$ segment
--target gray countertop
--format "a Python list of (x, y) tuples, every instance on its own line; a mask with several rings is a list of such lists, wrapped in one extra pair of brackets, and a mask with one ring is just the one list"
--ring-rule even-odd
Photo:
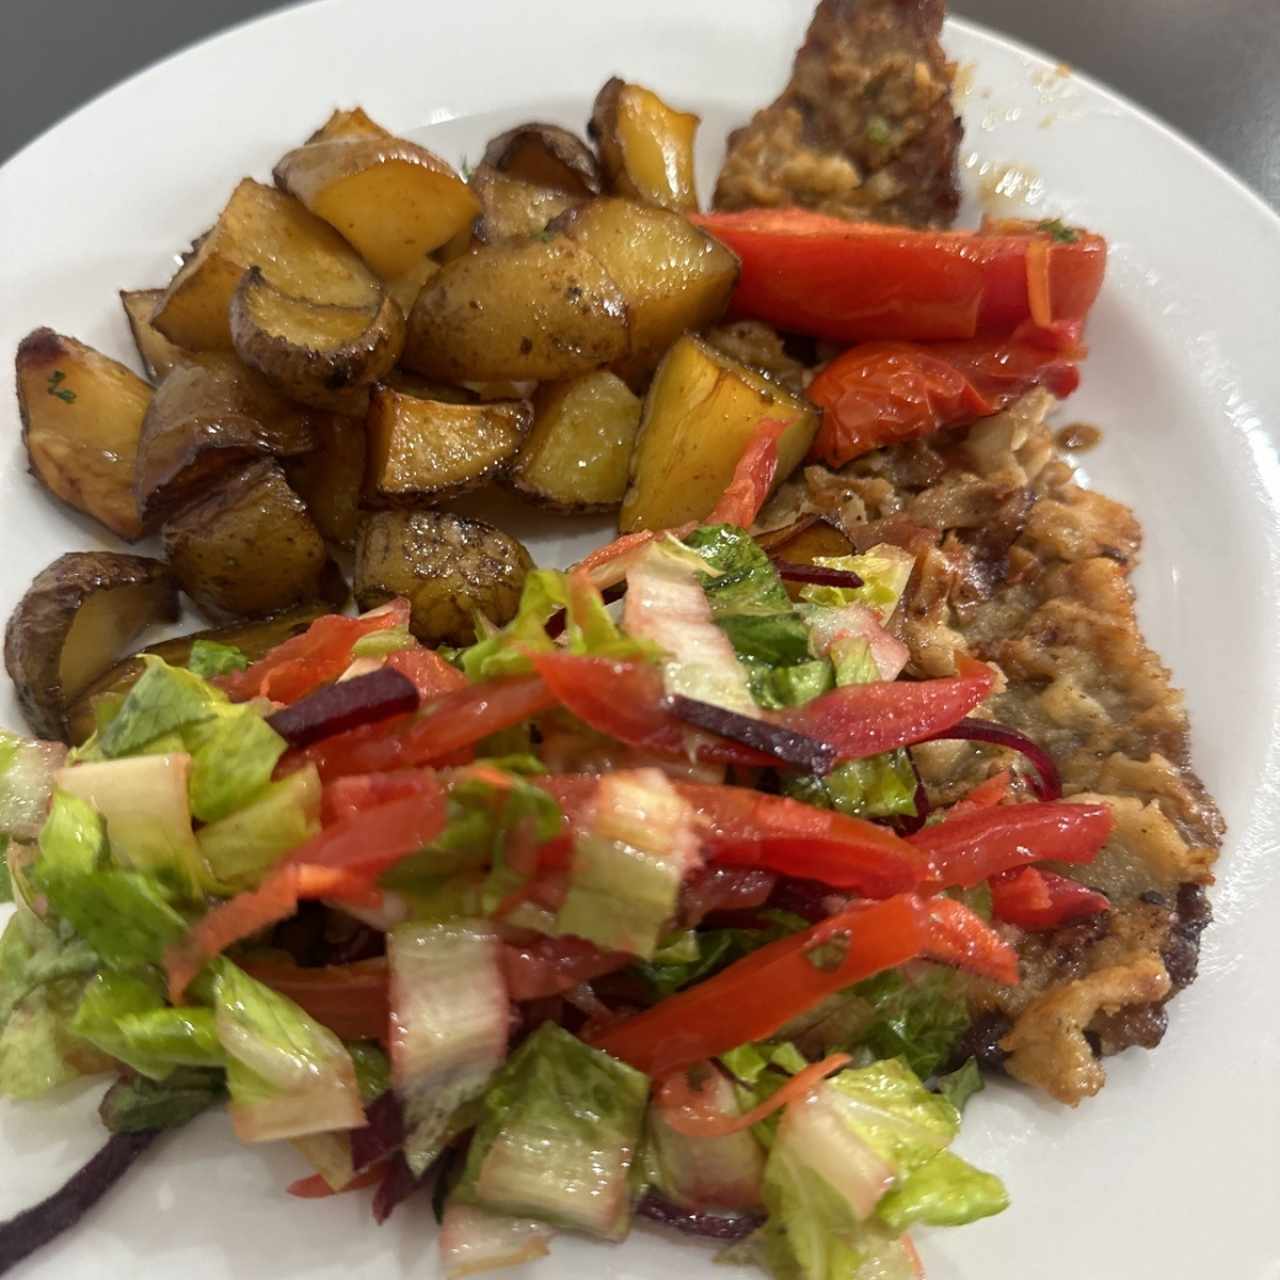
[[(1179, 128), (1232, 169), (1276, 207), (1280, 203), (1280, 0), (954, 0), (955, 11), (1031, 44), (1113, 86)], [(67, 0), (0, 0), (0, 162), (86, 100), (155, 60), (226, 27), (282, 6), (267, 0)]]

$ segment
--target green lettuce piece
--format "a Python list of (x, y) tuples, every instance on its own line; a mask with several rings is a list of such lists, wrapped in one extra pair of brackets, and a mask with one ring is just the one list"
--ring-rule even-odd
[(352, 646), (351, 655), (353, 659), (364, 658), (382, 658), (399, 651), (418, 647), (418, 640), (405, 628), (383, 628), (360, 637)]
[(877, 1207), (877, 1217), (894, 1232), (901, 1232), (919, 1222), (939, 1226), (960, 1226), (1001, 1212), (1009, 1206), (1009, 1196), (1000, 1177), (979, 1170), (945, 1149), (914, 1171), (898, 1186), (889, 1191)]
[(784, 1042), (779, 1044), (755, 1043), (743, 1045), (720, 1056), (720, 1061), (737, 1080), (748, 1087), (757, 1085), (766, 1071), (774, 1066), (789, 1075), (793, 1075), (809, 1066), (808, 1061), (792, 1043)]
[(243, 1141), (266, 1141), (363, 1126), (365, 1118), (352, 1060), (339, 1039), (290, 1000), (252, 978), (223, 956), (210, 966), (214, 1012), (218, 1038), (227, 1058), (227, 1079), (233, 1123)]
[(901, 1058), (920, 1078), (928, 1078), (948, 1059), (970, 1023), (965, 978), (955, 970), (940, 966), (922, 964), (907, 970), (890, 969), (855, 986), (853, 994), (871, 1007), (873, 1017), (858, 1041), (879, 1058)]
[(958, 1112), (962, 1112), (970, 1098), (984, 1089), (985, 1083), (976, 1059), (970, 1056), (961, 1067), (950, 1073), (939, 1077), (936, 1083), (936, 1090), (954, 1106)]
[(64, 791), (55, 791), (49, 815), (39, 835), (42, 868), (59, 875), (78, 876), (93, 874), (103, 865), (106, 851), (105, 826), (102, 819), (92, 806), (79, 797)]
[(187, 663), (188, 670), (205, 680), (213, 677), (247, 669), (249, 662), (247, 657), (238, 647), (206, 639), (197, 639), (192, 644)]
[(120, 1079), (107, 1091), (99, 1107), (99, 1115), (108, 1130), (115, 1133), (178, 1128), (226, 1099), (225, 1078), (221, 1071), (184, 1068), (173, 1071), (163, 1083), (140, 1075)]
[(0, 835), (0, 903), (11, 903), (14, 899), (13, 887), (8, 862), (8, 855), (10, 839), (7, 835)]
[(633, 1211), (629, 1172), (642, 1135), (649, 1082), (644, 1074), (588, 1045), (553, 1023), (545, 1022), (517, 1048), (499, 1072), (486, 1095), (456, 1196), (468, 1203), (613, 1240), (625, 1237)]
[(320, 830), (321, 781), (314, 766), (309, 765), (276, 782), (268, 782), (250, 803), (197, 832), (197, 842), (201, 855), (218, 887), (237, 891), (254, 887), (288, 852), (316, 834)]
[(97, 746), (103, 758), (112, 759), (137, 753), (157, 738), (213, 716), (214, 705), (227, 702), (226, 696), (192, 672), (169, 665), (155, 655), (141, 655), (146, 668), (105, 730), (99, 734)]
[(85, 978), (96, 970), (99, 958), (83, 939), (63, 935), (37, 918), (20, 903), (17, 909), (10, 917), (0, 937), (0, 1028), (5, 1024), (16, 1007), (40, 986), (68, 978)]
[(275, 767), (287, 744), (257, 711), (246, 705), (226, 705), (217, 707), (214, 716), (183, 727), (182, 738), (193, 759), (189, 787), (191, 813), (202, 822), (216, 822), (251, 802), (269, 782)]
[(372, 1041), (347, 1042), (345, 1047), (352, 1061), (362, 1102), (368, 1104), (386, 1092), (391, 1086), (391, 1066), (387, 1054), (380, 1045)]
[(859, 1138), (894, 1169), (898, 1177), (905, 1177), (954, 1140), (960, 1125), (959, 1112), (944, 1098), (928, 1091), (905, 1063), (895, 1058), (840, 1072), (826, 1083), (854, 1106), (844, 1110)]
[(914, 816), (916, 812), (915, 798), (916, 778), (906, 749), (897, 749), (863, 759), (842, 762), (824, 778), (807, 775), (785, 779), (783, 787), (784, 794), (820, 808), (832, 809), (856, 817)]
[(140, 973), (101, 972), (88, 982), (72, 1022), (72, 1030), (97, 1048), (144, 1075), (157, 1080), (166, 1079), (176, 1067), (220, 1067), (225, 1060), (215, 1031), (213, 1011), (196, 1007), (168, 1008), (160, 981)]
[(857, 588), (844, 588), (807, 584), (800, 590), (801, 599), (818, 605), (842, 607), (857, 603), (872, 610), (883, 625), (896, 609), (909, 581), (915, 558), (904, 549), (887, 544), (881, 544), (860, 555), (814, 558), (815, 565), (857, 573), (864, 585)]
[(66, 760), (66, 750), (59, 744), (26, 738), (0, 730), (0, 835), (24, 841), (33, 839), (45, 819), (53, 789), (55, 776)]

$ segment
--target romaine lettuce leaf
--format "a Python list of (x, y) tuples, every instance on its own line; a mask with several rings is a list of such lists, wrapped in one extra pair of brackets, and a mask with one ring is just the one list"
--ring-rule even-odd
[(146, 668), (107, 727), (98, 736), (97, 749), (103, 758), (112, 759), (137, 753), (157, 738), (209, 717), (213, 714), (213, 705), (227, 702), (226, 696), (191, 671), (171, 666), (153, 655), (143, 655), (141, 659)]
[(940, 1226), (958, 1226), (1002, 1212), (1011, 1203), (1006, 1189), (999, 1177), (979, 1170), (951, 1152), (944, 1150), (916, 1169), (897, 1186), (889, 1191), (877, 1207), (876, 1216), (896, 1234), (919, 1222)]
[(915, 559), (906, 549), (887, 544), (879, 544), (862, 554), (838, 557), (815, 557), (813, 564), (856, 573), (864, 584), (856, 589), (807, 584), (800, 591), (801, 599), (816, 604), (835, 608), (857, 603), (872, 610), (881, 624), (885, 623), (895, 610), (909, 581)]
[(953, 1105), (958, 1112), (962, 1112), (970, 1099), (985, 1088), (985, 1084), (981, 1071), (975, 1058), (969, 1057), (958, 1069), (938, 1078), (935, 1086), (937, 1091)]
[(275, 766), (288, 745), (256, 710), (248, 706), (217, 706), (215, 716), (184, 726), (182, 736), (192, 760), (189, 790), (191, 812), (196, 819), (208, 823), (216, 822), (251, 802), (270, 781)]
[(247, 669), (249, 664), (247, 656), (237, 647), (207, 639), (197, 639), (192, 643), (187, 664), (188, 670), (205, 680), (216, 676)]
[(0, 730), (0, 835), (23, 841), (33, 840), (38, 833), (47, 813), (54, 784), (54, 776), (67, 760), (67, 749), (61, 744), (25, 738)]
[(369, 633), (356, 640), (351, 649), (352, 659), (367, 658), (381, 658), (403, 650), (417, 648), (419, 643), (407, 628), (394, 627), (380, 629)]
[(820, 808), (830, 808), (854, 817), (884, 817), (898, 815), (915, 816), (916, 777), (906, 749), (895, 750), (863, 759), (842, 762), (823, 779), (808, 775), (786, 779), (783, 788), (785, 794)]
[(14, 899), (12, 881), (9, 868), (8, 857), (10, 837), (6, 835), (0, 835), (0, 903), (11, 903)]
[(99, 1114), (105, 1127), (112, 1132), (133, 1132), (181, 1127), (207, 1109), (224, 1101), (226, 1097), (225, 1078), (221, 1071), (184, 1068), (176, 1070), (162, 1083), (137, 1075), (120, 1079), (107, 1091), (99, 1107)]
[(967, 980), (956, 971), (942, 966), (919, 964), (907, 970), (890, 969), (854, 987), (854, 995), (867, 1003), (873, 1011), (870, 1024), (861, 1032), (859, 1041), (878, 1058), (900, 1058), (922, 1079), (930, 1077), (948, 1059), (971, 1021), (966, 996)]
[(106, 850), (106, 835), (103, 820), (93, 807), (83, 799), (66, 791), (55, 791), (48, 818), (40, 831), (39, 842), (41, 865), (45, 870), (62, 875), (76, 876), (91, 874), (103, 866)]

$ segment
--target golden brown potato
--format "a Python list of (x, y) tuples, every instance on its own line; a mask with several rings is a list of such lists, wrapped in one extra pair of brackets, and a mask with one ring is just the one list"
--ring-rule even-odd
[(402, 275), (386, 283), (386, 291), (399, 307), (405, 317), (410, 313), (419, 293), (429, 279), (439, 271), (441, 263), (430, 257), (424, 256), (418, 262)]
[(626, 301), (630, 329), (628, 353), (613, 367), (634, 387), (640, 387), (675, 340), (685, 332), (698, 330), (715, 322), (725, 312), (739, 273), (739, 261), (731, 251), (676, 213), (623, 199), (601, 199), (584, 204), (560, 216), (549, 230), (568, 236), (597, 259), (620, 289)]
[(348, 124), (344, 135), (308, 143), (284, 156), (274, 169), (275, 182), (339, 232), (386, 281), (400, 277), (416, 265), (422, 257), (451, 240), (475, 218), (480, 206), (462, 178), (441, 158), (422, 147), (379, 130), (378, 134), (358, 134)]
[(236, 647), (249, 662), (256, 661), (277, 645), (303, 632), (318, 616), (331, 611), (331, 606), (323, 602), (317, 602), (280, 613), (267, 620), (200, 631), (147, 646), (114, 664), (71, 702), (67, 712), (70, 743), (80, 745), (95, 731), (97, 720), (95, 705), (103, 696), (124, 697), (145, 670), (141, 654), (156, 655), (171, 665), (184, 666), (188, 663), (194, 641), (204, 639)]
[(389, 138), (393, 136), (369, 117), (362, 107), (350, 109), (336, 109), (322, 127), (306, 139), (307, 144), (355, 139), (376, 138)]
[(362, 611), (376, 607), (399, 595), (409, 599), (412, 606), (411, 631), (425, 643), (464, 645), (476, 640), (475, 612), (500, 626), (516, 614), (525, 576), (534, 563), (521, 543), (486, 523), (436, 511), (384, 511), (370, 516), (359, 531), (354, 572), (356, 600)]
[(479, 488), (504, 470), (518, 450), (531, 421), (531, 409), (525, 401), (467, 404), (423, 399), (385, 386), (374, 390), (366, 423), (368, 450), (365, 477), (365, 505), (374, 507), (432, 503)]
[(674, 210), (696, 210), (698, 206), (694, 169), (694, 141), (700, 120), (697, 115), (675, 111), (649, 90), (638, 85), (625, 83), (616, 77), (606, 82), (596, 99), (589, 131), (598, 144), (603, 168), (612, 192)]
[(558, 188), (541, 186), (522, 180), (482, 163), (471, 176), (468, 183), (480, 202), (481, 212), (475, 223), (474, 236), (479, 243), (492, 245), (536, 235), (542, 232), (553, 218), (582, 202), (583, 197)]
[(49, 491), (78, 510), (93, 517), (127, 541), (136, 540), (144, 531), (132, 480), (143, 422), (152, 398), (152, 389), (124, 366), (76, 340), (42, 327), (29, 334), (19, 345), (16, 357), (16, 381), (23, 440), (32, 472)]
[(550, 124), (531, 122), (508, 130), (491, 140), (485, 150), (482, 164), (512, 178), (538, 187), (555, 189), (584, 198), (601, 193), (601, 179), (596, 157), (584, 141), (569, 130)]
[(247, 178), (239, 184), (213, 229), (202, 239), (169, 284), (151, 319), (158, 332), (183, 347), (196, 351), (233, 350), (229, 313), (232, 297), (247, 269), (257, 264), (271, 284), (289, 295), (335, 306), (373, 306), (382, 298), (381, 284), (356, 253), (331, 227), (288, 195)]
[(201, 490), (213, 475), (256, 455), (267, 454), (283, 458), (304, 454), (315, 447), (314, 412), (302, 409), (281, 395), (265, 378), (227, 353), (206, 353), (199, 362), (177, 366), (160, 384), (144, 419), (138, 450), (135, 482), (137, 501), (145, 522), (162, 519)]
[(304, 501), (313, 520), (327, 542), (350, 548), (354, 543), (359, 517), (367, 448), (363, 421), (331, 413), (315, 419), (316, 446), (311, 452), (286, 461), (284, 465), (289, 484)]
[(305, 601), (323, 599), (337, 609), (347, 599), (346, 588), (302, 499), (289, 487), (283, 471), (274, 460), (263, 459), (220, 481), (215, 487), (168, 522), (162, 531), (166, 558), (183, 589), (206, 615), (214, 618), (267, 616)]
[(394, 366), (404, 345), (405, 321), (399, 306), (387, 295), (375, 305), (360, 307), (331, 306), (287, 295), (270, 285), (256, 266), (247, 271), (231, 302), (231, 330), (239, 357), (292, 399), (316, 408), (350, 412), (364, 408), (368, 388)]
[(129, 643), (149, 624), (176, 621), (179, 610), (177, 585), (167, 566), (155, 559), (109, 552), (75, 552), (62, 555), (37, 576), (11, 616), (5, 633), (5, 664), (22, 710), (34, 731), (43, 738), (67, 739), (69, 705), (108, 668)]
[(151, 317), (164, 293), (163, 288), (150, 290), (120, 291), (120, 297), (144, 371), (154, 386), (176, 365), (190, 360), (196, 354), (178, 346), (158, 332), (151, 322)]
[(564, 236), (486, 247), (449, 263), (424, 286), (411, 315), (403, 362), (413, 370), (447, 382), (568, 378), (619, 358), (627, 350), (627, 311), (621, 292), (596, 259)]
[(589, 512), (617, 508), (627, 487), (628, 463), (639, 422), (641, 403), (621, 379), (609, 371), (599, 370), (565, 382), (543, 385), (534, 398), (534, 424), (511, 470), (511, 486), (549, 508), (570, 512)]
[(779, 440), (775, 487), (801, 462), (819, 426), (817, 409), (744, 366), (737, 364), (692, 336), (684, 336), (671, 349), (656, 373), (647, 394), (630, 466), (630, 481), (619, 518), (620, 531), (667, 528), (706, 517), (727, 488), (735, 467), (762, 420), (784, 422), (786, 430)]
[(424, 377), (403, 368), (396, 368), (387, 377), (385, 385), (411, 396), (421, 399), (441, 401), (452, 404), (476, 404), (482, 399), (475, 391), (462, 385), (452, 384)]

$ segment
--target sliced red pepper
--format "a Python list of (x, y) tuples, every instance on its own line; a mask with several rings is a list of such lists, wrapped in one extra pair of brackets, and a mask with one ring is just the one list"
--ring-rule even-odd
[[(949, 963), (964, 961), (969, 968), (980, 963), (976, 940), (980, 931), (992, 932), (974, 915), (975, 928), (960, 941), (961, 930), (949, 911), (945, 922), (935, 921), (925, 900), (905, 894), (843, 912), (804, 931), (765, 946), (699, 984), (671, 996), (653, 1008), (598, 1031), (590, 1038), (596, 1046), (656, 1077), (720, 1055), (741, 1044), (768, 1038), (788, 1021), (858, 981), (923, 955)], [(1007, 973), (1007, 960), (1002, 954), (997, 972)], [(994, 938), (993, 955), (1004, 945)]]
[(991, 878), (992, 908), (995, 918), (1031, 931), (1052, 929), (1079, 919), (1110, 910), (1110, 901), (1105, 895), (1069, 878), (1029, 866), (1005, 872)]
[(343, 819), (351, 818), (390, 801), (422, 793), (436, 785), (433, 775), (421, 770), (399, 770), (391, 772), (343, 776), (324, 785), (322, 796), (321, 815), (323, 824), (326, 828)]
[(876, 448), (929, 435), (943, 428), (962, 425), (998, 412), (1033, 386), (1042, 385), (1062, 399), (1079, 386), (1078, 350), (1063, 352), (1047, 347), (1033, 335), (1019, 332), (1007, 338), (921, 345), (901, 342), (873, 342), (854, 347), (829, 363), (806, 389), (809, 399), (824, 411), (810, 455), (835, 469)]
[(317, 618), (305, 632), (282, 643), (244, 670), (217, 677), (214, 682), (236, 702), (260, 695), (278, 703), (290, 703), (318, 686), (336, 679), (350, 665), (352, 647), (363, 636), (382, 630), (407, 627), (410, 611), (408, 601), (397, 598), (376, 613), (354, 618), (334, 614)]
[(1114, 820), (1108, 806), (1053, 802), (1006, 805), (963, 813), (920, 831), (907, 839), (930, 858), (929, 882), (941, 887), (972, 887), (1001, 872), (1041, 860), (1086, 864), (1095, 858), (1112, 830)]
[(401, 673), (413, 682), (423, 704), (444, 694), (466, 687), (469, 681), (463, 673), (431, 649), (422, 647), (396, 651), (387, 657), (385, 665)]
[(380, 1162), (352, 1177), (351, 1181), (340, 1188), (332, 1188), (322, 1175), (318, 1173), (296, 1180), (287, 1186), (287, 1194), (302, 1199), (322, 1199), (369, 1187), (381, 1182), (385, 1174), (384, 1162)]
[(378, 957), (350, 964), (307, 968), (296, 965), (289, 958), (267, 957), (245, 957), (238, 963), (254, 978), (297, 1003), (304, 1011), (345, 1040), (375, 1039), (386, 1042), (389, 1024), (389, 973), (386, 958)]
[(706, 214), (692, 219), (731, 248), (742, 263), (732, 303), (734, 313), (767, 321), (780, 328), (845, 343), (884, 339), (932, 341), (1008, 333), (1033, 317), (1033, 301), (1040, 319), (1082, 321), (1100, 292), (1108, 249), (1103, 237), (1073, 229), (1068, 243), (1034, 223), (1006, 222), (979, 232), (920, 231), (844, 221), (798, 208)]
[(800, 707), (781, 713), (783, 724), (835, 746), (841, 759), (861, 759), (921, 740), (964, 717), (987, 697), (995, 680), (989, 666), (963, 656), (957, 660), (957, 676), (918, 681), (887, 681), (843, 686)]
[(520, 723), (550, 708), (557, 700), (537, 675), (471, 683), (439, 698), (415, 714), (352, 730), (307, 747), (300, 757), (314, 763), (325, 781), (350, 774), (378, 773), (446, 761), (493, 733)]
[(942, 962), (1007, 985), (1017, 984), (1019, 976), (1017, 951), (991, 929), (983, 920), (964, 904), (943, 896), (936, 896), (926, 900), (930, 920), (931, 940), (921, 952), (926, 958)]

